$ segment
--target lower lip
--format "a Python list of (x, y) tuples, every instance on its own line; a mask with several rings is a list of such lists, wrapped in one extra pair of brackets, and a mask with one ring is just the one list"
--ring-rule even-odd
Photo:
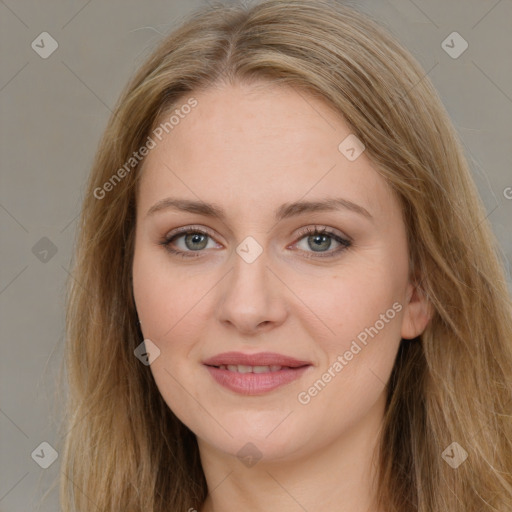
[(274, 372), (258, 373), (240, 373), (205, 365), (212, 376), (218, 383), (232, 391), (245, 395), (256, 395), (268, 392), (297, 379), (310, 367), (310, 365), (297, 368), (286, 368)]

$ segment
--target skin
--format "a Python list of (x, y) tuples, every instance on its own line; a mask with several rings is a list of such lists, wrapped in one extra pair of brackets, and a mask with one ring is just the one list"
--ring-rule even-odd
[[(223, 85), (193, 94), (199, 104), (146, 156), (137, 202), (136, 236), (133, 269), (134, 296), (144, 336), (158, 346), (161, 355), (149, 366), (163, 398), (178, 418), (196, 434), (210, 492), (201, 512), (260, 511), (375, 511), (372, 455), (383, 418), (386, 387), (401, 338), (411, 339), (423, 331), (429, 319), (428, 306), (409, 281), (408, 252), (405, 228), (399, 204), (384, 179), (377, 173), (365, 152), (351, 162), (337, 148), (352, 130), (325, 102), (290, 88), (262, 83), (249, 85)], [(313, 363), (299, 379), (259, 396), (243, 396), (216, 384), (201, 361), (225, 351), (276, 352)], [(372, 326), (396, 303), (403, 307), (306, 405), (296, 398), (319, 379), (365, 328)], [(367, 209), (372, 218), (347, 209), (304, 213), (275, 222), (274, 211), (283, 204), (299, 200), (319, 200), (342, 197)], [(215, 203), (225, 210), (225, 220), (170, 208), (146, 215), (155, 203), (169, 196)], [(200, 256), (184, 258), (172, 254), (159, 242), (174, 230), (188, 225), (205, 229), (212, 236), (187, 241), (183, 233), (170, 246)], [(315, 252), (314, 236), (297, 235), (301, 227), (326, 228), (352, 240), (352, 245), (336, 253), (341, 245), (332, 238), (320, 242), (321, 252)], [(237, 254), (236, 247), (250, 235), (263, 249), (258, 258), (250, 264)], [(250, 441), (262, 457), (252, 468), (242, 463), (236, 453)]]

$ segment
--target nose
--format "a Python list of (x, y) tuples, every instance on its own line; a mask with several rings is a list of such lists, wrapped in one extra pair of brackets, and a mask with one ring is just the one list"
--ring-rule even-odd
[(248, 335), (266, 332), (282, 324), (288, 315), (284, 286), (282, 282), (269, 267), (265, 250), (256, 260), (250, 263), (246, 261), (235, 252), (233, 254), (233, 267), (218, 290), (219, 297), (216, 312), (218, 320), (226, 326), (236, 330), (240, 333)]

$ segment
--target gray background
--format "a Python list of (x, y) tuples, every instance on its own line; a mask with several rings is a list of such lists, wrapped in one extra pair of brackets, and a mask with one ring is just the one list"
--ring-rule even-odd
[[(55, 447), (60, 441), (58, 429), (65, 390), (57, 381), (64, 343), (64, 295), (77, 219), (87, 175), (99, 140), (113, 106), (123, 86), (158, 41), (182, 20), (184, 15), (205, 3), (198, 0), (136, 2), (132, 0), (48, 1), (0, 0), (2, 65), (0, 78), (2, 178), (0, 200), (1, 243), (0, 303), (1, 310), (0, 409), (0, 512), (58, 510), (59, 459), (47, 469), (40, 468), (30, 455), (44, 441)], [(372, 1), (349, 2), (383, 22), (417, 58), (437, 88), (463, 140), (489, 218), (502, 245), (510, 284), (512, 198), (512, 155), (512, 61), (511, 0), (406, 0)], [(45, 30), (58, 42), (58, 50), (43, 60), (30, 45)], [(440, 45), (455, 30), (470, 44), (458, 59), (451, 58)], [(54, 254), (39, 251), (52, 246)]]

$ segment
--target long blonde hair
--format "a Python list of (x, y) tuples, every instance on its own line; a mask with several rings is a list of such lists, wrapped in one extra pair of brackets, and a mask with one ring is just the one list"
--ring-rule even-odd
[[(139, 165), (117, 172), (144, 143), (162, 116), (201, 90), (216, 84), (269, 80), (324, 99), (349, 125), (366, 147), (366, 153), (400, 200), (409, 240), (411, 275), (432, 306), (433, 318), (422, 336), (402, 342), (388, 387), (388, 398), (379, 453), (379, 501), (385, 512), (483, 512), (512, 510), (512, 427), (510, 422), (512, 363), (512, 310), (498, 245), (489, 225), (460, 142), (442, 103), (422, 68), (398, 42), (374, 20), (348, 6), (322, 0), (268, 0), (249, 7), (218, 5), (195, 12), (159, 45), (127, 85), (106, 128), (91, 171), (82, 210), (68, 294), (66, 364), (69, 388), (60, 491), (62, 508), (65, 512), (98, 510), (115, 512), (199, 510), (208, 491), (194, 434), (177, 419), (161, 397), (150, 372), (132, 353), (142, 340), (133, 300), (131, 274)], [(443, 454), (462, 454), (458, 446), (467, 452), (467, 459), (454, 469)]]

